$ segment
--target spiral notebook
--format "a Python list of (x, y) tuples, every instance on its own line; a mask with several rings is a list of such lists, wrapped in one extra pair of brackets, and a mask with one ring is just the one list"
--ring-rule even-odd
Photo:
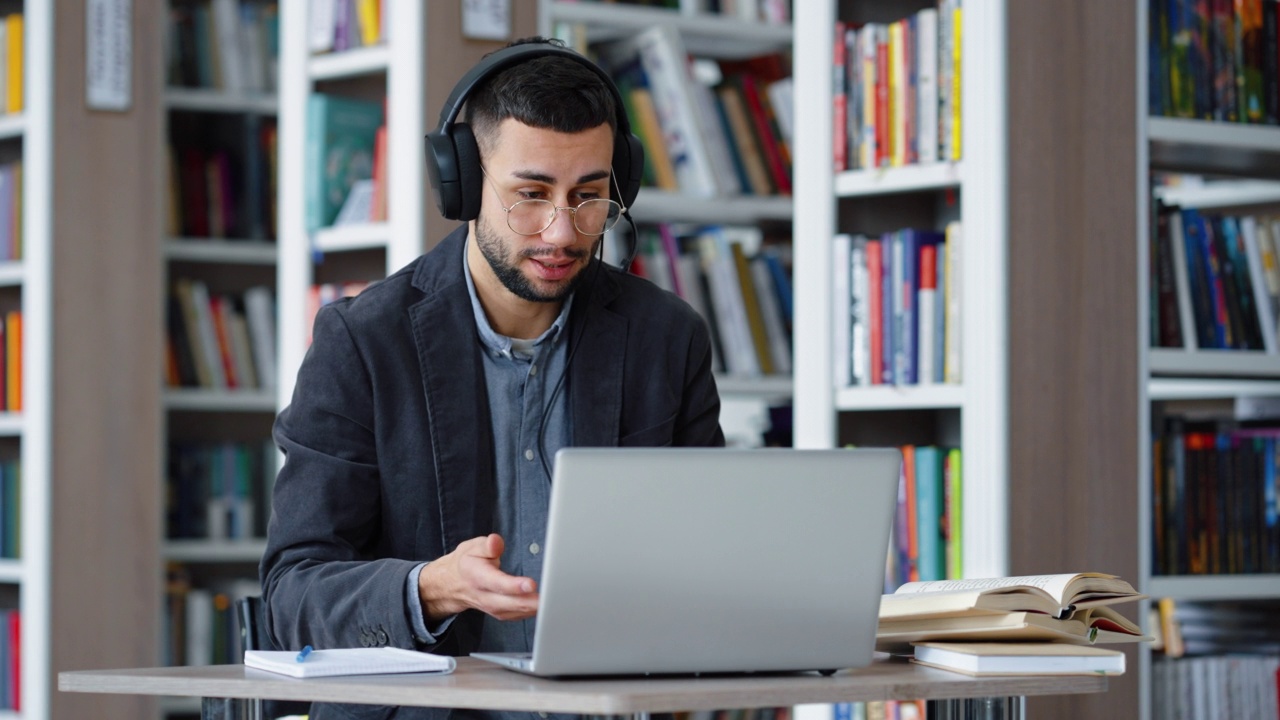
[(318, 650), (312, 651), (300, 662), (298, 651), (273, 651), (245, 650), (244, 665), (248, 667), (301, 678), (349, 675), (416, 673), (449, 674), (456, 668), (456, 660), (450, 657), (391, 647), (375, 648), (353, 648)]

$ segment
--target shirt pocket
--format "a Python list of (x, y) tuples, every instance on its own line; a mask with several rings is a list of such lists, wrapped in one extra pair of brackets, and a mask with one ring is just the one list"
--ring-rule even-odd
[(673, 414), (658, 423), (622, 436), (619, 440), (619, 447), (664, 447), (673, 445), (673, 433), (678, 414)]

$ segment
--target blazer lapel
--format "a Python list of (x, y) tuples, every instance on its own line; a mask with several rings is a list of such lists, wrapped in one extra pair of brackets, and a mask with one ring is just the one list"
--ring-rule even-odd
[(422, 268), (414, 283), (429, 293), (427, 297), (408, 311), (421, 370), (428, 416), (426, 426), (428, 450), (434, 461), (435, 480), (441, 512), (441, 532), (446, 551), (451, 551), (459, 542), (490, 532), (496, 493), (493, 481), (493, 453), (487, 393), (478, 342), (469, 344), (465, 339), (476, 337), (474, 318), (465, 282), (460, 278), (462, 243), (445, 241), (431, 256), (436, 261)]
[(571, 363), (569, 392), (573, 430), (572, 445), (588, 447), (617, 446), (620, 428), (624, 362), (627, 334), (627, 320), (607, 308), (607, 304), (617, 295), (618, 288), (609, 268), (601, 267), (590, 294), (579, 292), (581, 303), (576, 300), (570, 330), (571, 354), (573, 350), (572, 343), (577, 339), (578, 346)]

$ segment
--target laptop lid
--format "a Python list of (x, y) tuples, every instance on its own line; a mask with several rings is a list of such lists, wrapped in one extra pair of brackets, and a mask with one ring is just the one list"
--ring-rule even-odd
[(902, 459), (897, 449), (785, 450), (567, 448), (557, 452), (531, 671), (539, 675), (591, 675), (832, 670), (867, 665), (872, 656), (888, 544)]

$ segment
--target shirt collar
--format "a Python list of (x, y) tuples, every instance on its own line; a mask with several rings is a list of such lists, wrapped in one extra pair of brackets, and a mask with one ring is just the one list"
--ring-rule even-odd
[[(462, 260), (463, 272), (472, 306), (477, 329), (482, 345), (489, 351), (509, 358), (513, 356), (513, 338), (497, 333), (491, 326), (480, 302), (467, 260), (467, 247), (472, 240), (468, 239), (463, 245)], [(549, 328), (537, 338), (531, 341), (516, 341), (520, 345), (527, 345), (535, 348), (558, 337), (561, 331), (566, 325), (573, 299), (572, 294), (564, 300), (560, 313)]]

